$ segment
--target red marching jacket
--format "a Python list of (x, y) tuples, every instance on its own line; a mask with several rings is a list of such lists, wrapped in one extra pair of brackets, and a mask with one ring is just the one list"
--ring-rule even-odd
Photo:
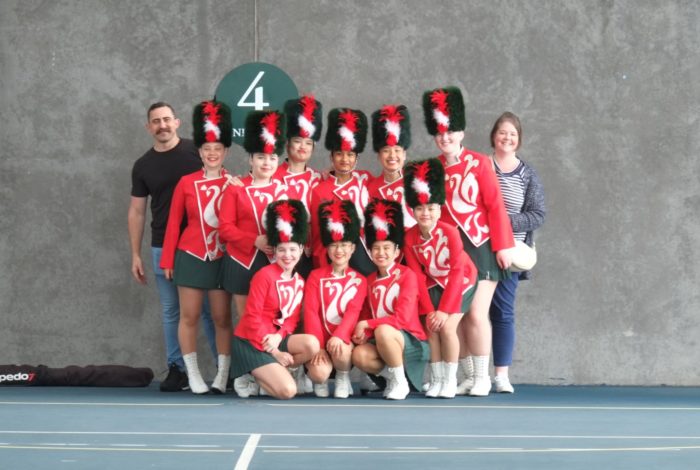
[(422, 315), (433, 310), (432, 305), (425, 303), (425, 296), (420, 296), (418, 277), (415, 272), (406, 266), (394, 263), (388, 270), (387, 276), (379, 279), (377, 271), (367, 276), (368, 288), (367, 299), (360, 318), (368, 321), (368, 330), (366, 334), (373, 334), (374, 329), (383, 324), (387, 324), (399, 330), (404, 330), (420, 340), (427, 340), (427, 336), (419, 319), (419, 301)]
[(467, 291), (475, 286), (478, 275), (477, 269), (465, 251), (457, 228), (446, 223), (438, 221), (431, 231), (429, 240), (423, 238), (417, 225), (407, 231), (404, 242), (404, 252), (406, 264), (417, 273), (422, 273), (428, 281), (426, 289), (421, 289), (421, 295), (427, 295), (427, 289), (438, 285), (444, 289), (437, 310), (447, 313), (461, 313), (462, 297)]
[[(181, 177), (175, 188), (172, 199), (164, 241), (160, 266), (163, 269), (173, 269), (175, 255), (177, 248), (202, 260), (216, 260), (224, 255), (218, 233), (222, 188), (226, 181), (226, 171), (222, 169), (221, 176), (217, 178), (207, 179), (203, 169)], [(187, 225), (181, 235), (180, 231), (182, 221), (187, 216)]]
[(234, 335), (240, 338), (247, 339), (256, 349), (263, 351), (262, 341), (267, 334), (279, 333), (283, 339), (294, 331), (299, 321), (304, 289), (304, 280), (297, 272), (288, 280), (282, 279), (281, 275), (283, 271), (279, 264), (273, 263), (259, 270), (252, 278), (244, 314), (234, 330)]
[(304, 296), (304, 327), (305, 333), (312, 334), (319, 340), (321, 348), (325, 348), (326, 342), (333, 336), (337, 337), (347, 344), (351, 344), (351, 337), (363, 307), (367, 291), (367, 281), (361, 274), (351, 268), (347, 268), (344, 276), (336, 278), (331, 265), (313, 270), (307, 279)]
[(287, 192), (289, 199), (294, 199), (301, 200), (310, 212), (311, 204), (312, 191), (321, 181), (321, 175), (315, 170), (308, 168), (302, 173), (293, 174), (289, 172), (289, 167), (288, 162), (283, 162), (273, 176), (273, 178), (282, 182), (287, 188)]
[(243, 186), (228, 186), (222, 198), (219, 220), (219, 236), (226, 245), (227, 255), (249, 270), (258, 251), (254, 244), (257, 237), (265, 233), (262, 219), (265, 209), (270, 202), (282, 199), (287, 199), (286, 188), (280, 181), (274, 180), (265, 186), (252, 186), (253, 178), (250, 174), (242, 178)]
[(376, 198), (394, 201), (401, 203), (403, 211), (403, 215), (404, 227), (406, 230), (412, 227), (417, 223), (413, 216), (412, 212), (406, 205), (404, 194), (404, 180), (402, 175), (396, 180), (392, 182), (386, 182), (382, 173), (369, 182), (368, 189), (370, 200)]
[(498, 181), (489, 158), (486, 156), (467, 149), (463, 149), (456, 163), (449, 166), (443, 154), (438, 157), (445, 167), (446, 179), (446, 206), (448, 210), (443, 210), (441, 219), (449, 224), (458, 226), (466, 235), (474, 246), (478, 247), (490, 239), (493, 252), (514, 247), (514, 242), (510, 220), (505, 209)]
[[(360, 227), (364, 226), (363, 219), (364, 210), (370, 200), (367, 190), (367, 183), (372, 178), (369, 172), (362, 170), (356, 170), (349, 181), (341, 185), (337, 184), (337, 178), (333, 175), (318, 184), (312, 193), (311, 204), (311, 244), (314, 267), (327, 266), (326, 250), (321, 241), (320, 228), (318, 217), (318, 210), (321, 203), (336, 199), (352, 201), (355, 205), (360, 219)], [(364, 237), (361, 233), (361, 243), (362, 247), (358, 246), (357, 249), (363, 248), (369, 253), (365, 246)]]

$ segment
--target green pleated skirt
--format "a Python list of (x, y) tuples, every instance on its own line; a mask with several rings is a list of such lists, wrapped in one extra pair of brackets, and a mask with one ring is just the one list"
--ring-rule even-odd
[[(477, 285), (475, 284), (462, 296), (461, 313), (466, 313), (468, 312), (474, 296), (476, 289)], [(437, 309), (440, 301), (443, 294), (444, 290), (441, 286), (438, 285), (431, 287), (428, 291), (433, 307)], [(455, 312), (449, 312), (452, 313), (457, 313)]]
[[(418, 391), (422, 390), (422, 383), (425, 366), (430, 356), (430, 348), (427, 341), (421, 341), (408, 332), (401, 330), (404, 339), (403, 362), (404, 371), (407, 378), (414, 391)], [(369, 376), (380, 385), (383, 380), (377, 380), (377, 376)], [(373, 337), (370, 342), (376, 345), (376, 341)]]
[(178, 249), (175, 256), (173, 275), (173, 283), (178, 286), (209, 290), (218, 289), (222, 289), (220, 281), (223, 258), (211, 261), (207, 260), (204, 261), (188, 253)]
[(488, 280), (499, 281), (509, 279), (512, 273), (508, 270), (504, 270), (499, 267), (496, 259), (496, 255), (492, 250), (490, 239), (479, 247), (474, 246), (461, 229), (459, 231), (465, 250), (475, 265), (478, 271), (478, 280)]
[(228, 255), (225, 254), (222, 269), (221, 284), (227, 292), (238, 295), (247, 295), (249, 291), (251, 279), (256, 272), (269, 264), (269, 260), (262, 252), (258, 251), (254, 259), (250, 269), (247, 269)]
[[(234, 336), (232, 341), (231, 360), (231, 370), (232, 378), (236, 378), (248, 373), (259, 367), (273, 363), (277, 363), (277, 360), (269, 353), (256, 349), (248, 340)], [(287, 344), (289, 337), (287, 337), (279, 344), (279, 350), (287, 353)]]

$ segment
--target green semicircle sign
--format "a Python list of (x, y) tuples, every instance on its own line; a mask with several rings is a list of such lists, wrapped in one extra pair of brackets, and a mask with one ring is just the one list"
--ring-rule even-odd
[(283, 112), (284, 103), (288, 100), (299, 97), (297, 88), (292, 79), (285, 72), (274, 65), (262, 62), (253, 62), (240, 65), (226, 74), (217, 87), (214, 99), (225, 102), (232, 110), (233, 141), (239, 145), (243, 145), (245, 118), (250, 111), (257, 110), (275, 109)]

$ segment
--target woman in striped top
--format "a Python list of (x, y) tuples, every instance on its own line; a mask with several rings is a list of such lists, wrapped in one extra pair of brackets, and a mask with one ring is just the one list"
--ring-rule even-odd
[[(520, 119), (513, 113), (505, 112), (496, 121), (490, 134), (495, 169), (506, 209), (512, 226), (514, 238), (524, 242), (530, 246), (534, 246), (533, 231), (543, 224), (546, 212), (543, 188), (536, 171), (525, 162), (519, 159), (516, 153), (520, 146), (522, 133)], [(510, 383), (508, 373), (511, 364), (515, 335), (514, 315), (515, 297), (519, 280), (529, 278), (529, 272), (514, 273), (508, 278), (499, 282), (494, 293), (490, 309), (490, 317), (492, 325), (492, 341), (496, 391), (502, 393), (513, 393), (514, 389)]]

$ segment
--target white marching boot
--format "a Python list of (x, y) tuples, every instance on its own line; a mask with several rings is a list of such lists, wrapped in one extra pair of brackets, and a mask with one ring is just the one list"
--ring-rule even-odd
[(326, 382), (319, 384), (313, 384), (313, 390), (316, 397), (323, 398), (327, 398), (329, 395), (329, 385), (327, 381)]
[(388, 386), (385, 398), (391, 400), (402, 400), (406, 398), (410, 391), (410, 388), (404, 372), (404, 367), (403, 365), (396, 367), (389, 367), (387, 370), (390, 376), (390, 382)]
[(458, 363), (451, 363), (443, 362), (443, 375), (442, 386), (438, 396), (441, 398), (454, 398), (456, 394), (457, 390), (457, 373)]
[(352, 384), (350, 378), (350, 371), (344, 371), (336, 370), (334, 394), (334, 398), (347, 398), (353, 394)]
[(297, 389), (296, 395), (303, 395), (314, 391), (314, 386), (312, 382), (308, 377), (305, 372), (304, 366), (303, 365), (296, 368), (290, 368), (288, 369), (292, 375), (295, 380), (296, 385)]
[(196, 351), (183, 356), (188, 378), (188, 381), (191, 391), (196, 394), (205, 394), (209, 392), (209, 389), (202, 377), (198, 367), (197, 356)]
[(444, 368), (445, 362), (436, 362), (434, 363), (430, 363), (430, 381), (429, 386), (425, 393), (425, 396), (431, 398), (436, 398), (439, 396), (441, 389), (443, 385)]
[(489, 375), (488, 377), (489, 356), (473, 356), (474, 364), (474, 383), (469, 393), (470, 396), (488, 396), (490, 392), (492, 384)]
[(230, 355), (219, 354), (217, 364), (217, 374), (213, 382), (212, 381), (211, 391), (216, 394), (225, 394), (230, 369), (231, 357)]
[(468, 395), (474, 384), (474, 371), (473, 356), (467, 356), (464, 358), (458, 360), (458, 383), (456, 395)]
[(255, 396), (259, 394), (261, 389), (258, 385), (254, 378), (251, 374), (245, 374), (241, 376), (234, 379), (234, 390), (239, 397), (243, 398), (247, 398), (251, 396)]

